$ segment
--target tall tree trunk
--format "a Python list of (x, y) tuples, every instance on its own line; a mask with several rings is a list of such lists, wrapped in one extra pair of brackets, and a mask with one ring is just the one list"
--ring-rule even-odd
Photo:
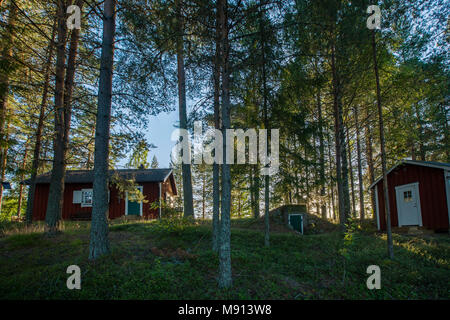
[(265, 233), (264, 242), (266, 247), (270, 247), (270, 229), (269, 210), (269, 203), (270, 199), (269, 188), (270, 187), (269, 182), (269, 175), (265, 175), (265, 214), (264, 218), (265, 222)]
[[(368, 108), (366, 108), (365, 134), (366, 140), (366, 155), (368, 166), (369, 185), (373, 184), (375, 180), (374, 164), (373, 153), (373, 138), (370, 120), (370, 112)], [(376, 216), (375, 212), (376, 208), (375, 192), (373, 187), (370, 192), (372, 215), (373, 220), (376, 222)]]
[(34, 147), (32, 164), (30, 181), (26, 212), (26, 223), (31, 225), (32, 219), (36, 185), (36, 176), (37, 176), (40, 163), (41, 141), (44, 124), (45, 112), (47, 108), (48, 100), (48, 94), (50, 82), (50, 78), (54, 48), (55, 47), (54, 42), (56, 34), (56, 29), (57, 25), (55, 20), (52, 32), (51, 40), (49, 43), (47, 51), (47, 59), (44, 72), (44, 84), (41, 103), (40, 108), (38, 124), (36, 131), (36, 138)]
[(351, 215), (352, 217), (356, 217), (356, 203), (355, 196), (354, 179), (352, 161), (352, 152), (351, 143), (349, 135), (349, 129), (346, 130), (347, 135), (348, 155), (349, 171), (351, 186), (351, 195), (352, 211)]
[[(177, 16), (178, 32), (176, 40), (177, 58), (178, 84), (179, 111), (180, 125), (180, 129), (187, 129), (187, 116), (186, 93), (184, 57), (184, 25), (182, 9), (182, 0), (177, 0), (176, 4), (177, 10)], [(194, 217), (193, 200), (191, 169), (190, 163), (188, 164), (182, 163), (183, 194), (184, 206), (184, 217)]]
[(63, 0), (59, 0), (57, 9), (58, 25), (57, 55), (56, 68), (55, 95), (55, 116), (53, 148), (54, 153), (53, 162), (53, 166), (51, 175), (50, 186), (47, 209), (45, 218), (48, 234), (53, 235), (58, 231), (58, 227), (62, 212), (64, 187), (64, 174), (65, 170), (64, 149), (64, 133), (65, 129), (64, 124), (64, 81), (66, 57), (65, 52), (67, 33), (66, 19), (67, 1)]
[(218, 164), (214, 163), (213, 166), (213, 221), (212, 244), (212, 248), (214, 252), (218, 252), (219, 248), (220, 238), (220, 169)]
[(328, 150), (329, 167), (330, 177), (330, 183), (329, 187), (331, 195), (332, 207), (332, 217), (333, 221), (336, 221), (336, 209), (335, 202), (334, 191), (336, 184), (336, 183), (332, 174), (333, 170), (332, 163), (331, 146), (331, 142), (330, 135), (329, 133), (327, 134)]
[(206, 201), (206, 174), (207, 173), (203, 172), (202, 177), (202, 218), (204, 221), (205, 217)]
[(424, 143), (423, 124), (422, 115), (421, 117), (420, 110), (418, 104), (415, 104), (415, 110), (417, 121), (418, 133), (419, 139), (419, 150), (420, 160), (422, 161), (426, 161), (426, 151)]
[[(265, 34), (263, 16), (263, 1), (260, 1), (260, 10), (259, 10), (261, 46), (261, 57), (263, 96), (263, 110), (264, 126), (267, 131), (267, 148), (268, 148), (270, 139), (270, 135), (268, 114), (267, 95), (268, 95), (267, 88), (266, 66), (265, 49)], [(269, 217), (270, 195), (270, 177), (266, 172), (264, 186), (265, 190), (264, 195), (265, 195), (264, 200), (265, 212), (264, 216), (265, 226), (265, 233), (264, 242), (266, 247), (270, 247), (270, 221)], [(265, 167), (268, 168), (268, 165)]]
[(305, 162), (304, 166), (305, 176), (305, 182), (306, 196), (307, 208), (309, 204), (310, 195), (309, 176), (309, 161), (308, 154), (306, 148), (304, 148), (304, 158)]
[[(19, 218), (21, 215), (22, 204), (23, 196), (23, 184), (20, 184), (19, 189), (18, 203), (17, 212), (16, 214)], [(28, 152), (27, 145), (25, 145), (24, 157), (23, 160), (21, 170), (20, 180), (23, 181), (24, 179), (24, 175), (26, 167), (26, 163), (28, 155)]]
[(109, 254), (110, 250), (108, 235), (108, 226), (107, 222), (108, 208), (108, 183), (110, 126), (111, 114), (112, 86), (114, 55), (115, 24), (116, 16), (116, 0), (105, 0), (104, 4), (102, 49), (100, 65), (100, 73), (98, 97), (98, 104), (96, 120), (96, 132), (95, 143), (93, 197), (92, 222), (91, 226), (89, 259), (94, 260), (103, 255)]
[(356, 106), (354, 108), (355, 125), (356, 133), (357, 152), (358, 170), (359, 193), (360, 216), (360, 220), (362, 223), (365, 218), (364, 197), (363, 173), (362, 170), (361, 148), (360, 143), (360, 131), (358, 115), (358, 110)]
[(238, 216), (240, 219), (241, 215), (241, 196), (242, 195), (238, 194)]
[(256, 220), (260, 217), (260, 170), (259, 165), (254, 165), (253, 168), (254, 172), (253, 179), (253, 188), (254, 186), (253, 194), (254, 198), (253, 205), (253, 215)]
[(416, 160), (416, 149), (414, 139), (412, 139), (414, 138), (410, 139), (411, 153), (411, 158), (412, 160)]
[(450, 162), (450, 131), (448, 127), (448, 120), (447, 122), (448, 116), (448, 112), (449, 114), (448, 108), (442, 108), (444, 107), (440, 108), (443, 114), (442, 115), (443, 124), (444, 130), (444, 146), (446, 146), (445, 149), (446, 161), (449, 162)]
[(348, 219), (350, 216), (350, 205), (349, 172), (348, 162), (346, 150), (347, 149), (345, 135), (345, 131), (346, 129), (344, 125), (342, 114), (343, 110), (342, 109), (342, 104), (339, 99), (339, 121), (341, 125), (340, 127), (341, 151), (342, 167), (341, 165), (342, 173), (343, 194), (344, 198), (345, 218), (345, 223), (348, 223)]
[(226, 139), (226, 129), (230, 129), (230, 98), (229, 87), (230, 67), (229, 56), (230, 50), (228, 38), (229, 34), (228, 15), (228, 4), (227, 0), (218, 0), (217, 3), (219, 15), (220, 30), (222, 54), (221, 58), (222, 74), (222, 125), (223, 147), (222, 182), (221, 222), (220, 248), (219, 251), (219, 287), (224, 288), (232, 287), (231, 251), (230, 242), (230, 219), (231, 181), (229, 164), (226, 163), (226, 152), (227, 148)]
[(341, 229), (345, 231), (347, 222), (349, 205), (348, 184), (348, 176), (343, 173), (347, 173), (347, 168), (345, 146), (345, 138), (342, 117), (342, 108), (340, 94), (340, 82), (336, 68), (335, 53), (335, 48), (333, 44), (332, 49), (331, 61), (332, 75), (333, 97), (334, 117), (335, 137), (336, 159), (336, 176), (338, 191), (338, 195), (339, 217)]
[[(0, 172), (0, 180), (2, 183), (5, 179), (6, 170), (7, 166), (7, 157), (9, 146), (9, 128), (10, 122), (7, 120), (5, 127), (4, 136), (5, 147), (1, 150), (1, 155)], [(3, 196), (3, 187), (1, 183), (0, 184), (1, 187), (0, 192), (0, 214), (1, 212)]]
[(320, 173), (320, 183), (321, 187), (320, 192), (321, 199), (320, 201), (321, 203), (320, 214), (323, 220), (327, 218), (326, 207), (325, 203), (324, 198), (326, 194), (325, 185), (325, 157), (324, 148), (323, 125), (322, 109), (321, 100), (321, 95), (320, 88), (318, 88), (317, 95), (317, 107), (319, 126), (319, 151)]
[[(253, 212), (254, 204), (255, 206), (254, 191), (254, 172), (253, 174), (254, 167), (255, 166), (251, 165), (249, 167), (249, 182), (250, 200), (250, 211)], [(254, 218), (256, 219), (255, 215)]]
[[(88, 153), (86, 164), (86, 169), (90, 171), (93, 165), (92, 160), (92, 156), (93, 152), (91, 148), (91, 144), (90, 141), (87, 145)], [(90, 137), (94, 137), (95, 139), (95, 126), (92, 127), (92, 128)]]
[[(67, 67), (67, 71), (65, 83), (64, 100), (64, 136), (63, 147), (64, 155), (63, 155), (65, 163), (64, 169), (65, 171), (67, 152), (69, 146), (70, 128), (71, 119), (72, 111), (72, 98), (76, 66), (76, 62), (79, 39), (79, 29), (73, 29), (71, 35), (68, 60)], [(77, 0), (75, 4), (82, 10), (83, 0)]]
[[(8, 6), (8, 11), (9, 11), (7, 24), (5, 28), (5, 37), (1, 41), (5, 44), (2, 50), (2, 54), (0, 64), (0, 122), (0, 145), (1, 149), (5, 148), (4, 142), (6, 141), (5, 136), (4, 138), (5, 133), (7, 110), (7, 105), (9, 93), (9, 86), (10, 80), (9, 76), (13, 69), (12, 57), (13, 51), (13, 40), (14, 30), (17, 18), (17, 8), (11, 0)], [(2, 164), (3, 160), (1, 159), (0, 161)]]
[(383, 181), (384, 197), (386, 220), (387, 238), (388, 250), (388, 254), (389, 258), (393, 259), (394, 255), (393, 250), (393, 244), (391, 228), (391, 221), (389, 199), (388, 183), (387, 178), (386, 157), (385, 146), (384, 127), (382, 109), (381, 98), (381, 94), (378, 69), (376, 48), (375, 31), (373, 31), (372, 36), (373, 60), (374, 66), (374, 70), (376, 81), (376, 87), (377, 103), (379, 118), (380, 143), (381, 149), (381, 155), (382, 169)]
[[(215, 129), (221, 129), (220, 118), (220, 77), (221, 71), (220, 62), (221, 56), (219, 15), (217, 10), (216, 15), (216, 31), (214, 65), (213, 75), (214, 79), (214, 121)], [(213, 164), (213, 220), (212, 243), (212, 248), (214, 252), (219, 252), (220, 234), (220, 166), (215, 162)]]
[(336, 186), (336, 182), (333, 176), (333, 162), (331, 156), (331, 143), (330, 134), (327, 134), (328, 150), (328, 157), (330, 165), (330, 180), (331, 182), (329, 186), (330, 191), (331, 195), (331, 205), (333, 213), (333, 221), (336, 221), (336, 205), (334, 201), (334, 189)]
[(333, 221), (336, 221), (336, 212), (335, 201), (334, 192), (335, 184), (333, 180), (332, 179), (332, 184), (330, 186), (331, 199), (332, 207), (332, 217)]
[[(9, 84), (10, 82), (9, 75), (12, 71), (13, 67), (12, 60), (12, 54), (14, 29), (17, 18), (17, 9), (14, 3), (10, 0), (8, 7), (9, 14), (5, 33), (5, 38), (3, 40), (5, 44), (2, 53), (0, 64), (1, 68), (0, 73), (0, 164), (1, 180), (3, 181), (5, 177), (7, 158), (8, 143), (7, 122), (7, 105), (9, 93)], [(3, 186), (0, 182), (0, 211), (1, 213), (3, 194)]]

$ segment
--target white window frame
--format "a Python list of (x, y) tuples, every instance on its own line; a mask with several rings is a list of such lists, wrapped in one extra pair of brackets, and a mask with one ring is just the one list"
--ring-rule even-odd
[[(125, 215), (128, 216), (128, 192), (126, 192), (126, 196), (125, 209)], [(142, 218), (143, 214), (143, 201), (141, 201), (140, 204), (140, 215)], [(137, 189), (139, 189), (143, 195), (143, 186), (137, 186)]]
[[(80, 203), (82, 208), (87, 207), (92, 207), (93, 199), (93, 189), (91, 188), (87, 188), (89, 189), (82, 189), (81, 192), (81, 203)], [(85, 203), (84, 198), (84, 193), (86, 192), (91, 192), (92, 194), (92, 199), (91, 203)]]

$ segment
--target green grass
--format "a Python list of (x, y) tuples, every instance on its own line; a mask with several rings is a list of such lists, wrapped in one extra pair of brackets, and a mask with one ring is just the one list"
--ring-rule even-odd
[[(394, 235), (395, 260), (387, 260), (385, 236), (361, 231), (352, 234), (351, 240), (344, 242), (342, 234), (336, 233), (302, 236), (288, 232), (271, 234), (271, 248), (264, 248), (264, 234), (258, 230), (244, 229), (252, 224), (251, 220), (233, 221), (232, 240), (232, 263), (234, 287), (224, 291), (217, 287), (218, 257), (211, 250), (211, 228), (205, 223), (196, 225), (180, 222), (143, 222), (116, 224), (110, 227), (111, 255), (93, 263), (88, 260), (89, 224), (66, 224), (63, 233), (54, 238), (46, 238), (42, 232), (27, 232), (19, 228), (15, 234), (4, 233), (0, 241), (0, 299), (393, 299), (450, 299), (450, 238), (446, 235), (423, 238)], [(373, 263), (381, 268), (381, 290), (368, 290), (366, 286), (366, 268)], [(66, 268), (74, 264), (81, 267), (81, 290), (68, 290), (66, 286)]]

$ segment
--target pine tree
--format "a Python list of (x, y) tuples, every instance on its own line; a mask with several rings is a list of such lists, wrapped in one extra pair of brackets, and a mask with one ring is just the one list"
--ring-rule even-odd
[(105, 0), (104, 4), (103, 21), (103, 32), (98, 101), (95, 147), (94, 173), (93, 194), (93, 202), (91, 231), (89, 259), (94, 260), (104, 255), (109, 254), (110, 250), (108, 235), (108, 226), (107, 222), (108, 208), (108, 175), (109, 163), (108, 159), (109, 155), (110, 126), (111, 112), (112, 86), (114, 54), (114, 45), (116, 22), (116, 0)]
[(154, 155), (152, 159), (151, 166), (152, 169), (155, 169), (159, 167), (159, 165), (156, 155)]

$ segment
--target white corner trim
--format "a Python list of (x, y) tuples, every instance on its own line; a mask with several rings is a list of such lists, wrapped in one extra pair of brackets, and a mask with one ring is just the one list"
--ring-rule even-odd
[(159, 184), (159, 218), (161, 219), (161, 195), (162, 189), (161, 182), (159, 182), (158, 186)]
[(170, 170), (168, 174), (167, 174), (163, 180), (163, 182), (167, 182), (166, 181), (172, 173), (173, 171), (174, 170)]
[(375, 200), (376, 206), (375, 210), (377, 221), (377, 229), (380, 230), (380, 222), (379, 209), (378, 192), (378, 185), (375, 185)]
[(419, 225), (422, 226), (423, 226), (423, 223), (421, 211), (421, 207), (420, 194), (419, 183), (417, 183), (417, 187), (416, 188), (417, 192), (417, 196), (418, 200), (417, 206), (419, 213), (418, 211), (419, 217)]
[(447, 205), (448, 212), (449, 226), (450, 228), (450, 171), (445, 171), (444, 169), (444, 180), (446, 193)]
[[(128, 213), (128, 192), (126, 192), (125, 210), (125, 214), (127, 217)], [(143, 203), (141, 200), (140, 205), (140, 216), (144, 215), (143, 214)], [(141, 192), (142, 194), (143, 192), (143, 186), (137, 186), (137, 187)]]

